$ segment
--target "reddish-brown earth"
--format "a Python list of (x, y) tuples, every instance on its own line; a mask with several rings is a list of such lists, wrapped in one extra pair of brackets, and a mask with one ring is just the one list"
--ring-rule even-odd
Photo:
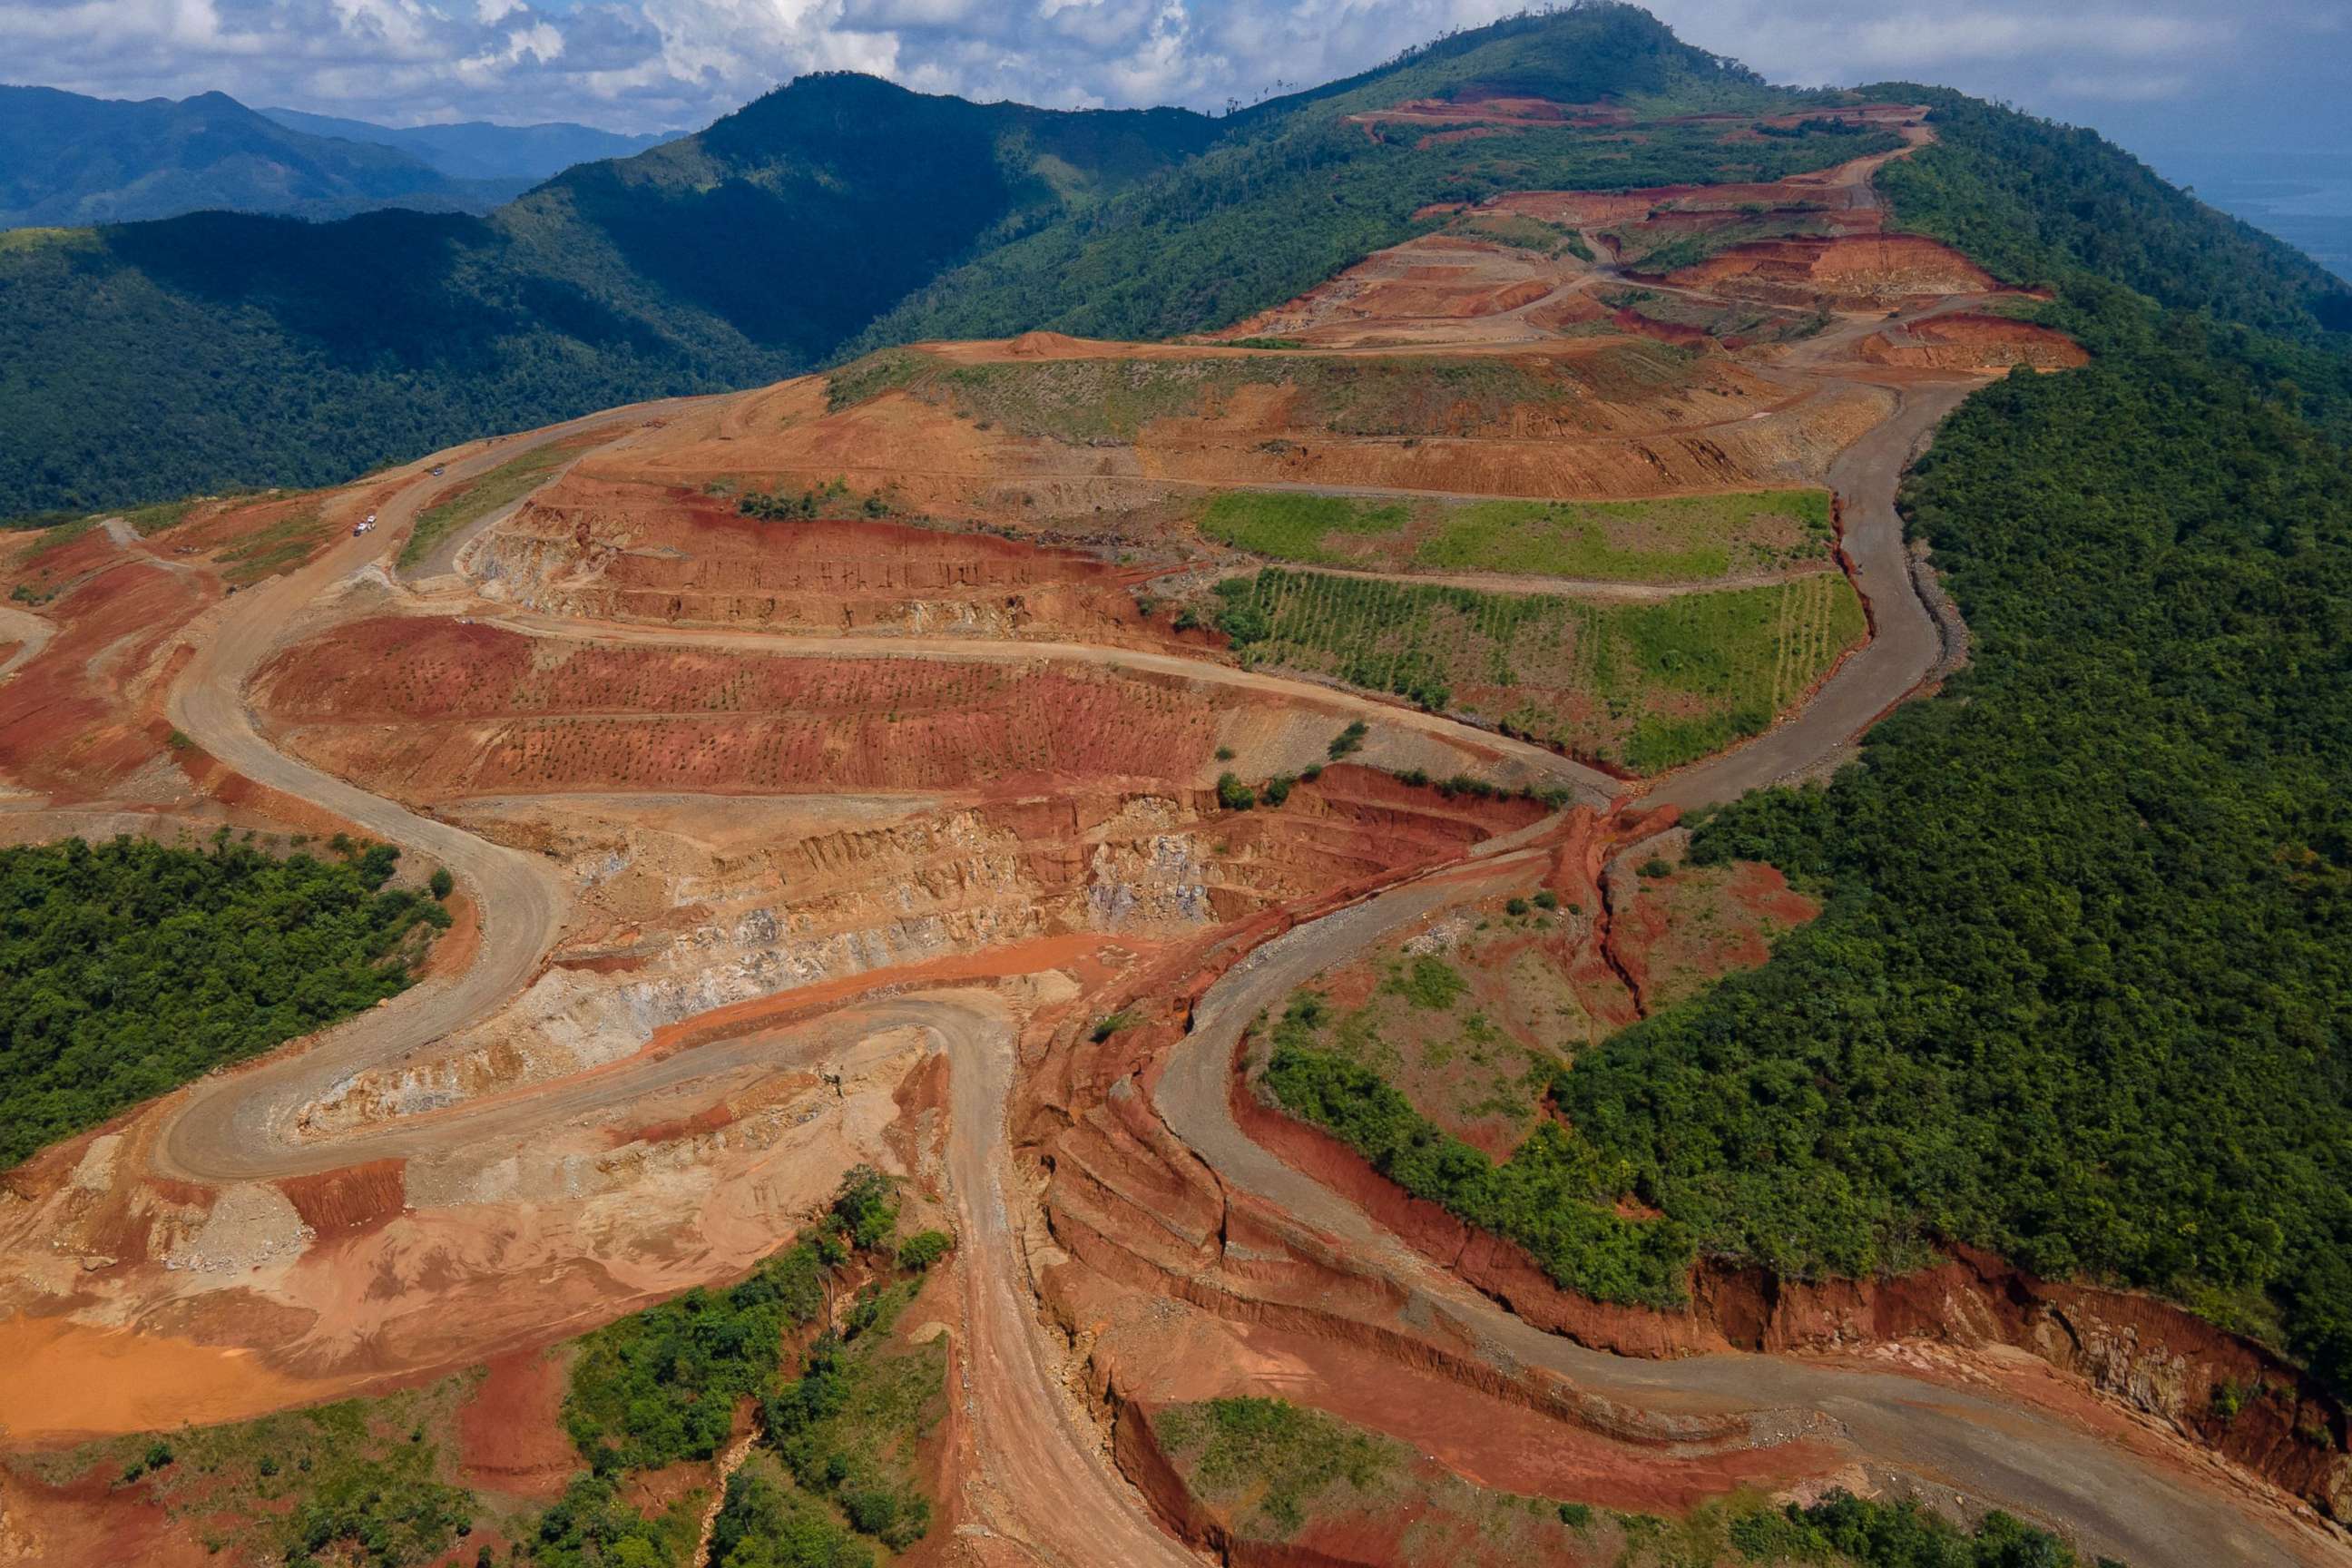
[(2073, 368), (2088, 363), (2088, 353), (2063, 332), (2032, 322), (1979, 312), (1955, 312), (1876, 333), (1863, 342), (1858, 351), (1865, 360), (1887, 364), (1951, 370), (2002, 369), (2020, 364), (2044, 370)]
[[(1501, 196), (1234, 331), (1299, 336), (1331, 356), (1444, 355), (1458, 380), (1517, 385), (1511, 397), (1402, 395), (1375, 428), (1276, 380), (1164, 405), (1129, 435), (1052, 434), (1056, 393), (1108, 362), (1193, 370), (1270, 353), (1216, 343), (1114, 344), (1044, 334), (919, 350), (1034, 392), (1012, 419), (976, 417), (934, 384), (834, 410), (821, 376), (521, 438), (568, 442), (577, 463), (418, 584), (374, 572), (420, 508), (520, 449), (507, 443), (331, 494), (208, 507), (143, 544), (94, 531), (7, 576), (43, 595), (57, 640), (0, 688), (0, 774), (51, 799), (236, 811), (318, 832), (340, 819), (296, 787), (394, 796), (471, 835), (554, 880), (556, 905), (463, 898), (414, 1008), (506, 959), (521, 991), (379, 1059), (335, 1058), (376, 1016), (312, 1046), (333, 1081), (287, 1106), (286, 1163), (261, 1180), (182, 1181), (162, 1168), (177, 1108), (314, 1060), (298, 1051), (133, 1113), (28, 1163), (0, 1220), (0, 1394), (11, 1444), (232, 1417), (488, 1362), (457, 1419), (464, 1479), (520, 1500), (549, 1498), (574, 1463), (560, 1425), (563, 1369), (541, 1348), (685, 1286), (732, 1278), (797, 1226), (849, 1163), (875, 1162), (970, 1223), (902, 1331), (948, 1337), (949, 1412), (922, 1458), (940, 1510), (916, 1562), (1182, 1561), (1103, 1461), (1106, 1448), (1166, 1521), (1244, 1562), (1523, 1561), (1535, 1540), (1484, 1534), (1476, 1487), (1671, 1512), (1741, 1488), (1817, 1487), (1852, 1456), (1801, 1421), (1766, 1432), (1727, 1401), (1615, 1402), (1511, 1358), (1399, 1280), (1402, 1248), (1356, 1249), (1216, 1173), (1157, 1113), (1155, 1096), (1209, 986), (1308, 920), (1426, 872), (1492, 928), (1455, 952), (1507, 1034), (1561, 1055), (1764, 952), (1813, 908), (1761, 867), (1639, 879), (1610, 857), (1671, 818), (1441, 795), (1380, 769), (1486, 772), (1526, 758), (1492, 736), (1260, 678), (1138, 608), (1137, 588), (1233, 563), (1187, 531), (1203, 493), (1239, 485), (1608, 498), (1818, 482), (1916, 387), (1959, 387), (2010, 363), (2078, 363), (2062, 337), (1960, 307), (1991, 280), (1932, 241), (1879, 235), (1867, 161), (1769, 186)], [(1680, 1314), (1605, 1307), (1562, 1293), (1522, 1255), (1398, 1194), (1344, 1149), (1268, 1109), (1238, 1072), (1228, 1084), (1244, 1130), (1528, 1321), (1631, 1354), (1842, 1357), (1989, 1388), (2184, 1474), (2158, 1418), (2307, 1498), (2344, 1492), (2341, 1418), (2273, 1360), (2154, 1301), (2038, 1282), (1975, 1255), (1895, 1280), (1795, 1285), (1706, 1267)], [(1413, 1445), (1404, 1498), (1267, 1545), (1203, 1503), (1150, 1437), (1154, 1409), (1235, 1393), (1288, 1396)], [(1789, 230), (1679, 272), (1642, 308), (1602, 301), (1609, 269), (1480, 237), (1514, 216), (1648, 242), (1723, 231), (1752, 205)], [(174, 740), (164, 697), (225, 626), (251, 641), (270, 756), (227, 722)], [(1568, 119), (1641, 132), (1627, 110), (1468, 94), (1375, 118), (1372, 137), (1483, 136)], [(59, 1562), (101, 1561), (92, 1498), (4, 1478), (9, 1521)], [(1371, 717), (1367, 750), (1268, 810), (1220, 811), (1213, 780), (1298, 770), (1355, 714)], [(736, 498), (838, 483), (826, 520), (753, 521)], [(119, 1539), (145, 1561), (179, 1550), (127, 1496)], [(1563, 904), (1542, 921), (1508, 915), (1496, 866)], [(2223, 1379), (2286, 1389), (2220, 1423), (2210, 1395)], [(1337, 1003), (1372, 1001), (1381, 972), (1364, 962), (1329, 976)], [(1559, 1036), (1507, 1009), (1538, 994)], [(383, 512), (382, 537), (348, 534), (360, 509)]]
[(523, 1350), (495, 1356), (458, 1414), (458, 1463), (461, 1474), (469, 1485), (514, 1496), (542, 1500), (552, 1500), (580, 1468), (580, 1459), (560, 1420), (569, 1363), (562, 1356), (538, 1350)]

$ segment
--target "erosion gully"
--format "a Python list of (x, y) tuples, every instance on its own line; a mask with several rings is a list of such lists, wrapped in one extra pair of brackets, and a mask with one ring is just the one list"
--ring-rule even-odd
[[(1811, 1432), (1826, 1423), (1857, 1456), (2031, 1513), (2138, 1566), (2291, 1563), (2312, 1560), (2252, 1519), (2136, 1463), (2120, 1447), (2047, 1416), (1913, 1377), (1749, 1353), (1652, 1362), (1592, 1352), (1533, 1328), (1427, 1262), (1340, 1195), (1276, 1159), (1237, 1129), (1227, 1100), (1233, 1055), (1246, 1022), (1297, 986), (1452, 902), (1526, 876), (1524, 855), (1487, 845), (1474, 876), (1461, 863), (1298, 926), (1244, 957), (1204, 995), (1156, 1091), (1160, 1118), (1228, 1186), (1255, 1194), (1335, 1237), (1385, 1273), (1407, 1297), (1503, 1355), (1628, 1405), (1803, 1414)], [(405, 487), (381, 508), (381, 531), (340, 542), (310, 567), (227, 600), (168, 700), (172, 721), (229, 767), (451, 869), (483, 911), (479, 955), (461, 976), (426, 983), (290, 1053), (196, 1084), (157, 1142), (161, 1174), (214, 1184), (302, 1174), (480, 1132), (484, 1121), (578, 1110), (569, 1090), (414, 1119), (396, 1131), (314, 1142), (296, 1137), (293, 1118), (331, 1082), (398, 1062), (493, 1012), (528, 986), (562, 930), (570, 898), (548, 863), (415, 814), (279, 752), (262, 738), (243, 697), (251, 678), (317, 600), (356, 574), (380, 569), (430, 494), (547, 442), (606, 429), (617, 443), (674, 405), (648, 405), (597, 416), (452, 456), (441, 479), (412, 464)], [(901, 996), (845, 1010), (840, 1029), (923, 1028), (953, 1062), (948, 1169), (965, 1240), (965, 1342), (958, 1346), (959, 1395), (975, 1441), (970, 1532), (1016, 1543), (1055, 1564), (1192, 1563), (1200, 1559), (1164, 1531), (1110, 1462), (1100, 1433), (1053, 1370), (1059, 1352), (1042, 1327), (1009, 1193), (1005, 1115), (1013, 1067), (1014, 1025), (992, 997), (958, 991)], [(1894, 497), (1904, 467), (1973, 383), (1896, 384), (1896, 412), (1836, 458), (1828, 479), (1843, 503), (1847, 564), (1870, 609), (1874, 633), (1793, 718), (1744, 745), (1632, 793), (1579, 769), (1571, 782), (1620, 810), (1692, 809), (1811, 772), (1843, 753), (1863, 730), (1932, 677), (1946, 637), (1915, 589)], [(598, 1079), (577, 1091), (609, 1100), (722, 1065), (724, 1043)], [(715, 636), (603, 628), (632, 641), (712, 642)], [(1230, 668), (1167, 658), (1203, 679), (1234, 680)], [(1024, 643), (995, 653), (1031, 659), (1049, 651)], [(950, 657), (992, 657), (992, 649), (960, 642)]]

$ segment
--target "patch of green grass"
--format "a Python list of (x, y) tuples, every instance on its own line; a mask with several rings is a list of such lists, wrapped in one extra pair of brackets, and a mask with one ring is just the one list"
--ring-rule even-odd
[(1409, 508), (1402, 502), (1379, 503), (1356, 498), (1293, 491), (1229, 491), (1212, 498), (1198, 523), (1205, 536), (1274, 559), (1320, 564), (1342, 563), (1350, 558), (1344, 552), (1331, 550), (1325, 542), (1328, 535), (1377, 536), (1400, 532), (1409, 521)]
[(228, 579), (240, 586), (248, 585), (307, 560), (320, 542), (323, 518), (316, 507), (297, 512), (254, 531), (218, 557)]
[(1828, 492), (1811, 489), (1613, 502), (1476, 501), (1447, 509), (1440, 523), (1416, 548), (1412, 564), (1432, 570), (1498, 572), (1635, 582), (1696, 582), (1725, 575), (1732, 571), (1827, 561), (1832, 532)]
[(1522, 214), (1507, 212), (1478, 214), (1463, 226), (1467, 234), (1550, 258), (1570, 249), (1581, 253), (1580, 258), (1591, 260), (1590, 251), (1573, 231)]
[(196, 503), (195, 498), (187, 498), (125, 510), (120, 515), (142, 537), (163, 531), (181, 522)]
[(1172, 1406), (1158, 1413), (1153, 1428), (1163, 1449), (1188, 1469), (1194, 1492), (1213, 1502), (1234, 1507), (1245, 1529), (1276, 1541), (1291, 1536), (1304, 1524), (1309, 1511), (1336, 1489), (1347, 1488), (1349, 1507), (1372, 1491), (1409, 1458), (1406, 1448), (1389, 1439), (1357, 1430), (1321, 1413), (1278, 1399), (1243, 1397)]
[(474, 1493), (456, 1482), (446, 1446), (457, 1407), (473, 1384), (470, 1373), (422, 1389), (311, 1407), (243, 1423), (177, 1430), (165, 1441), (145, 1436), (119, 1438), (62, 1455), (51, 1468), (70, 1474), (100, 1463), (125, 1487), (136, 1483), (173, 1518), (201, 1519), (208, 1533), (248, 1557), (303, 1565), (324, 1559), (392, 1568), (433, 1561), (452, 1549), (478, 1515)]
[(98, 525), (100, 517), (92, 515), (54, 522), (44, 528), (36, 541), (16, 554), (16, 563), (19, 566), (31, 564), (82, 537)]
[(927, 356), (911, 350), (891, 349), (866, 355), (831, 374), (826, 379), (827, 411), (837, 413), (868, 401), (896, 388), (908, 384), (932, 363)]
[(525, 496), (571, 457), (571, 451), (559, 442), (551, 442), (524, 453), (473, 480), (464, 482), (418, 517), (399, 554), (397, 564), (404, 570), (422, 563), (445, 538), (466, 528)]
[(1415, 957), (1409, 967), (1401, 966), (1391, 974), (1388, 987), (1419, 1007), (1435, 1011), (1449, 1011), (1468, 988), (1467, 981), (1445, 961), (1429, 953)]
[(837, 1503), (854, 1528), (898, 1552), (928, 1532), (931, 1505), (919, 1485), (917, 1465), (920, 1444), (946, 1413), (946, 1346), (941, 1338), (913, 1345), (893, 1342), (889, 1331), (920, 1287), (918, 1279), (869, 1288), (848, 1310), (840, 1333), (826, 1332), (812, 1347), (800, 1377), (781, 1386), (761, 1406), (767, 1437), (802, 1488)]
[(1216, 619), (1248, 663), (1283, 666), (1406, 697), (1431, 710), (1470, 711), (1537, 742), (1651, 773), (1689, 761), (1761, 731), (1808, 690), (1867, 629), (1859, 602), (1842, 574), (1822, 573), (1761, 587), (1696, 591), (1654, 603), (1620, 603), (1273, 569), (1218, 584)]

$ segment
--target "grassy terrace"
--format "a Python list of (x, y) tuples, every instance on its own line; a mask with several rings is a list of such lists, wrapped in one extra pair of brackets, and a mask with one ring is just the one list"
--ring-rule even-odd
[(1842, 575), (1822, 573), (1763, 587), (1695, 592), (1654, 603), (1612, 603), (1539, 594), (1508, 594), (1270, 568), (1218, 584), (1218, 621), (1248, 662), (1281, 666), (1408, 698), (1426, 708), (1470, 712), (1546, 744), (1649, 774), (1710, 753), (1763, 729), (1807, 691), (1866, 630), (1860, 602)]
[(1828, 566), (1834, 539), (1829, 493), (1820, 489), (1793, 489), (1702, 496), (1593, 502), (1491, 500), (1455, 502), (1413, 498), (1371, 499), (1293, 491), (1236, 490), (1217, 495), (1202, 509), (1198, 524), (1203, 535), (1271, 559), (1316, 565), (1354, 565), (1386, 571), (1484, 572), (1643, 583), (1696, 583), (1737, 574)]
[(571, 448), (560, 441), (531, 449), (476, 479), (445, 490), (417, 520), (400, 552), (397, 565), (404, 569), (420, 564), (446, 539), (527, 495), (572, 454)]

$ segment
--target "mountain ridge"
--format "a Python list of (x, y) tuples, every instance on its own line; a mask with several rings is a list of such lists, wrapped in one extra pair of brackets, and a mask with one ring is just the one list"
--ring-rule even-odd
[(447, 210), (485, 210), (520, 192), (517, 181), (457, 178), (398, 148), (314, 135), (279, 123), (217, 90), (181, 100), (106, 100), (45, 87), (0, 86), (0, 228), (157, 220), (201, 210), (223, 209), (332, 219), (379, 205), (401, 204)]
[(256, 110), (264, 117), (309, 134), (396, 148), (449, 176), (461, 179), (544, 180), (577, 163), (629, 156), (673, 138), (670, 132), (627, 134), (569, 121), (548, 121), (511, 127), (480, 120), (400, 128), (280, 107), (264, 107)]
[[(217, 213), (85, 231), (18, 233), (0, 244), (0, 282), (16, 305), (0, 342), (0, 516), (142, 500), (236, 485), (324, 483), (452, 441), (658, 395), (719, 390), (777, 379), (895, 342), (1050, 328), (1087, 336), (1163, 337), (1228, 326), (1424, 227), (1424, 209), (1514, 188), (1616, 189), (1793, 173), (1853, 150), (1751, 136), (1727, 165), (1707, 122), (1859, 101), (1852, 93), (1775, 89), (1628, 5), (1591, 3), (1450, 36), (1340, 81), (1215, 119), (1179, 109), (1066, 111), (929, 95), (852, 72), (803, 76), (699, 132), (623, 158), (572, 166), (488, 215), (381, 213), (321, 226)], [(2141, 170), (2127, 210), (2164, 216), (2170, 254), (2145, 258), (2147, 279), (2195, 273), (2210, 255), (2274, 256), (2259, 238), (2229, 251), (2221, 220)], [(1656, 120), (1635, 148), (1559, 121), (1512, 123), (1507, 142), (1475, 140), (1485, 108), (1512, 94)], [(1441, 105), (1475, 137), (1384, 134), (1381, 118), (1412, 102)], [(2036, 156), (2107, 159), (2103, 182), (2129, 184), (2127, 156), (2095, 138)], [(2020, 264), (2031, 269), (2091, 240), (2078, 226)], [(2007, 112), (1987, 109), (1946, 136), (1992, 137)], [(2296, 299), (2335, 298), (2305, 279)]]

